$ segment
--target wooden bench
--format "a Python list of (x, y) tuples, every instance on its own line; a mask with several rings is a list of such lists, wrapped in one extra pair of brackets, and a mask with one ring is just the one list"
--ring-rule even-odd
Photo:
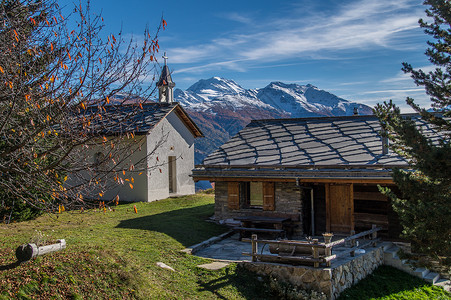
[(234, 231), (238, 231), (240, 234), (240, 240), (244, 237), (244, 233), (246, 232), (255, 233), (269, 233), (280, 234), (278, 235), (284, 236), (285, 234), (285, 230), (281, 229), (260, 228), (247, 227), (234, 227), (233, 229)]
[(236, 217), (235, 220), (241, 221), (241, 226), (235, 228), (235, 230), (240, 232), (240, 239), (243, 237), (245, 232), (258, 233), (256, 232), (267, 233), (276, 233), (285, 238), (286, 232), (285, 224), (286, 225), (292, 221), (288, 218), (272, 217), (265, 216), (261, 216), (250, 215), (246, 216)]

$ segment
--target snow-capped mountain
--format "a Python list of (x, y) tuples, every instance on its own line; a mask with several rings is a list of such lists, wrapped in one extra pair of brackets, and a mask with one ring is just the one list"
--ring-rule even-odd
[(372, 114), (372, 109), (366, 105), (348, 101), (312, 85), (287, 84), (280, 82), (273, 82), (261, 89), (244, 89), (232, 80), (216, 77), (200, 80), (184, 91), (177, 88), (174, 92), (175, 101), (180, 102), (204, 133), (205, 137), (196, 142), (196, 163), (201, 163), (204, 157), (216, 149), (249, 123), (253, 119), (288, 118), (352, 115), (356, 107), (359, 114)]
[(185, 91), (178, 89), (175, 90), (174, 95), (175, 100), (180, 103), (185, 107), (199, 111), (207, 110), (211, 107), (216, 105), (226, 107), (242, 108), (248, 106), (254, 106), (261, 107), (265, 109), (272, 109), (271, 106), (261, 101), (256, 97), (258, 91), (244, 89), (232, 80), (216, 77), (205, 80), (200, 80)]

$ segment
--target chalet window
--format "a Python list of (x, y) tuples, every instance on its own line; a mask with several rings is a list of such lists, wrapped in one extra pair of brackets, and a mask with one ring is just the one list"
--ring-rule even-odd
[(168, 175), (169, 189), (169, 193), (176, 193), (177, 182), (176, 181), (176, 157), (174, 156), (168, 156)]
[(274, 201), (274, 183), (270, 182), (229, 182), (228, 187), (228, 208), (234, 210), (242, 208), (251, 208), (267, 210), (274, 210), (275, 206)]

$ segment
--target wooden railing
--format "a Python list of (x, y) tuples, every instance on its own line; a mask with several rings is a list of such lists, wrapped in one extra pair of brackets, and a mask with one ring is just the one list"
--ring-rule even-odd
[[(320, 243), (318, 239), (314, 239), (310, 241), (264, 240), (258, 240), (256, 234), (252, 235), (251, 239), (243, 239), (243, 241), (251, 242), (252, 248), (252, 253), (243, 253), (243, 255), (252, 256), (252, 261), (262, 261), (286, 263), (294, 263), (301, 264), (306, 263), (313, 264), (314, 267), (319, 267), (322, 262), (329, 267), (332, 261), (337, 258), (349, 255), (354, 256), (357, 249), (365, 247), (371, 244), (374, 248), (379, 240), (376, 233), (383, 228), (373, 225), (371, 230), (366, 231), (332, 242), (327, 243), (325, 242)], [(263, 248), (260, 254), (258, 252), (258, 243), (268, 244), (270, 248), (270, 252), (276, 251), (277, 255), (263, 254)], [(336, 254), (332, 254), (333, 247), (348, 244), (346, 249)], [(365, 237), (369, 237), (359, 244), (356, 240)]]

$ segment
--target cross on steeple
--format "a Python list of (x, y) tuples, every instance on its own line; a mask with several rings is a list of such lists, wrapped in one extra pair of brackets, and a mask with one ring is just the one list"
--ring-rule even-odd
[(168, 57), (166, 56), (166, 52), (163, 53), (165, 54), (161, 57), (164, 59), (164, 65), (167, 65), (167, 61)]

